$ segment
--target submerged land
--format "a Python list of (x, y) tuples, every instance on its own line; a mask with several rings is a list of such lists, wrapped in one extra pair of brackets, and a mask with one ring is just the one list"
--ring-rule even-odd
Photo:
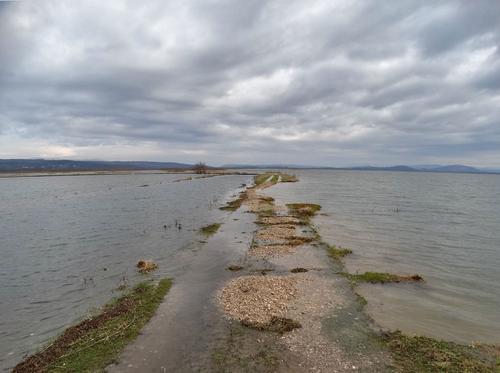
[(246, 188), (233, 200), (220, 208), (228, 213), (227, 220), (200, 228), (200, 234), (207, 240), (189, 272), (174, 281), (172, 288), (170, 279), (139, 285), (92, 317), (70, 328), (52, 343), (17, 366), (15, 372), (87, 371), (134, 372), (162, 371), (175, 372), (353, 372), (498, 372), (500, 368), (500, 349), (495, 346), (479, 345), (467, 346), (420, 336), (405, 335), (397, 331), (381, 330), (364, 311), (365, 300), (355, 293), (357, 284), (403, 282), (408, 286), (418, 286), (426, 280), (415, 273), (347, 273), (342, 260), (353, 251), (322, 240), (314, 225), (314, 216), (321, 212), (321, 206), (301, 201), (283, 206), (265, 194), (265, 190), (278, 183), (299, 181), (294, 175), (272, 172), (255, 176), (253, 185)]

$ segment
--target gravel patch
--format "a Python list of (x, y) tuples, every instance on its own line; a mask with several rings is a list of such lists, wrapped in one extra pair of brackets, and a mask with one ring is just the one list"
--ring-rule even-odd
[(297, 245), (289, 245), (283, 244), (285, 245), (264, 245), (252, 247), (249, 251), (249, 255), (259, 258), (268, 258), (278, 256), (289, 255), (295, 252)]
[(230, 318), (238, 320), (245, 323), (256, 325), (263, 325), (271, 323), (273, 318), (285, 316), (290, 302), (297, 294), (297, 289), (298, 279), (293, 276), (268, 276), (244, 276), (231, 280), (220, 292), (218, 296), (219, 301), (223, 309)]
[(272, 225), (279, 224), (277, 225), (287, 224), (294, 225), (298, 225), (302, 223), (301, 220), (295, 217), (289, 216), (272, 216), (270, 217), (265, 217), (261, 218), (258, 222), (263, 224)]
[(271, 226), (258, 230), (255, 236), (256, 239), (261, 240), (269, 241), (286, 239), (294, 237), (297, 228), (293, 225), (271, 225)]

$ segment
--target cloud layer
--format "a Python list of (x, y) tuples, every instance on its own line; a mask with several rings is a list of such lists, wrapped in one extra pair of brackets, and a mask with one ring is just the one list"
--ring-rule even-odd
[(301, 1), (239, 1), (191, 0), (141, 2), (124, 0), (69, 2), (61, 0), (45, 0), (33, 2), (0, 2), (0, 157), (60, 157), (82, 159), (205, 161), (212, 163), (290, 163), (341, 166), (367, 164), (430, 163), (465, 163), (480, 166), (500, 166), (500, 2), (483, 0), (473, 1)]

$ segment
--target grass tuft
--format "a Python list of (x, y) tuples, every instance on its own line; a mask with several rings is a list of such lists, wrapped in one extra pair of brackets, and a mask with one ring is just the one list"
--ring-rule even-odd
[(327, 249), (326, 249), (328, 254), (332, 259), (339, 260), (344, 257), (352, 253), (352, 250), (347, 248), (338, 247), (334, 245), (328, 245), (327, 243)]
[(367, 272), (360, 274), (350, 274), (344, 272), (343, 275), (347, 278), (354, 283), (368, 283), (377, 284), (407, 282), (422, 282), (423, 278), (418, 274), (407, 276), (388, 273), (382, 272)]
[(219, 223), (214, 223), (200, 228), (200, 233), (201, 233), (207, 236), (210, 236), (216, 233), (221, 226), (223, 224)]
[(248, 192), (244, 191), (240, 193), (239, 197), (233, 200), (228, 202), (225, 206), (221, 207), (220, 206), (220, 210), (227, 211), (235, 211), (240, 208), (243, 202), (247, 197), (247, 193)]
[(127, 344), (136, 338), (142, 328), (153, 315), (172, 285), (171, 279), (163, 279), (156, 285), (149, 283), (141, 283), (129, 292), (103, 308), (101, 313), (74, 326), (70, 327), (52, 343), (39, 352), (28, 357), (14, 368), (13, 373), (42, 372), (90, 372), (103, 371), (105, 367), (112, 363)]
[(298, 182), (298, 178), (295, 175), (285, 174), (282, 173), (281, 176), (281, 182), (287, 183), (288, 182)]
[(317, 204), (299, 203), (294, 203), (292, 204), (287, 204), (286, 206), (288, 207), (290, 214), (294, 216), (302, 219), (307, 220), (315, 215), (321, 208), (321, 206)]

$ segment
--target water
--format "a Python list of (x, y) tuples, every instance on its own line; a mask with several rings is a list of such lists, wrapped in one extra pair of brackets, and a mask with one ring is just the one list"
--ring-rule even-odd
[(146, 277), (136, 272), (135, 264), (141, 259), (153, 259), (160, 266), (154, 277), (176, 277), (187, 270), (194, 255), (203, 248), (198, 230), (201, 226), (216, 222), (223, 222), (228, 215), (218, 209), (242, 183), (250, 182), (250, 178), (245, 176), (226, 176), (178, 182), (172, 182), (186, 175), (151, 174), (22, 178), (0, 179), (0, 370), (12, 367), (24, 354), (33, 352), (68, 326), (120, 293), (115, 289), (124, 284), (133, 285)]
[(466, 343), (478, 341), (500, 344), (500, 175), (442, 174), (430, 173), (337, 171), (297, 171), (301, 182), (292, 184), (279, 184), (265, 192), (283, 202), (310, 202), (322, 204), (324, 215), (318, 216), (315, 221), (325, 241), (353, 249), (354, 254), (345, 261), (349, 272), (380, 271), (408, 274), (418, 273), (424, 276), (426, 284), (363, 285), (358, 290), (368, 301), (368, 311), (381, 326)]

